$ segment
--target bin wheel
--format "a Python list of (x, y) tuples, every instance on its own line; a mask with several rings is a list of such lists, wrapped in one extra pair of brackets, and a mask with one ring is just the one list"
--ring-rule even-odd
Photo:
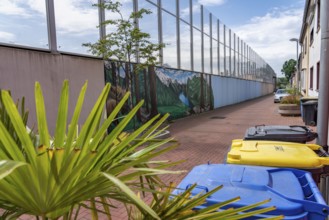
[(311, 126), (315, 126), (316, 125), (315, 121), (312, 121), (308, 124)]

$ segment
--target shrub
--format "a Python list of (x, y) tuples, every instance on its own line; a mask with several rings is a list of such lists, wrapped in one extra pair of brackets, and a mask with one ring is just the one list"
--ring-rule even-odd
[(300, 97), (296, 95), (288, 95), (290, 96), (283, 97), (280, 102), (282, 104), (295, 104), (299, 105), (300, 103)]

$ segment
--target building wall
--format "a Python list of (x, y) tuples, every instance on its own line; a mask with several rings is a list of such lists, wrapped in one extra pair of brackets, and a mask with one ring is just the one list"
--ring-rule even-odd
[(83, 108), (81, 113), (80, 122), (83, 122), (97, 98), (104, 85), (104, 62), (99, 59), (82, 57), (60, 54), (52, 54), (48, 52), (37, 51), (5, 47), (0, 46), (0, 89), (11, 90), (13, 98), (16, 100), (24, 96), (26, 99), (26, 107), (30, 110), (29, 121), (29, 126), (33, 127), (36, 123), (34, 95), (34, 87), (35, 81), (39, 81), (42, 87), (44, 96), (47, 114), (49, 130), (53, 133), (57, 116), (57, 107), (63, 80), (68, 79), (70, 83), (70, 99), (69, 120), (74, 110), (74, 106), (82, 85), (88, 80), (88, 87)]
[[(318, 96), (318, 77), (317, 73), (318, 69), (317, 67), (317, 63), (320, 62), (321, 41), (321, 30), (318, 26), (318, 6), (315, 2), (315, 6), (313, 12), (313, 18), (310, 24), (309, 25), (309, 39), (310, 37), (309, 46), (309, 71), (308, 78), (309, 76), (308, 85), (309, 90), (307, 95), (312, 96)], [(311, 38), (312, 32), (313, 30), (313, 42), (311, 42)], [(311, 75), (311, 70), (313, 67), (313, 78)]]
[(309, 50), (310, 52), (309, 45), (309, 28), (307, 25), (305, 28), (305, 32), (303, 36), (302, 45), (301, 57), (300, 74), (301, 74), (300, 85), (301, 91), (304, 96), (308, 96), (309, 80), (308, 81), (309, 75)]
[(212, 78), (212, 89), (214, 96), (214, 108), (217, 108), (237, 103), (269, 94), (273, 92), (273, 84), (264, 83), (260, 82), (231, 78), (216, 76)]
[[(106, 82), (112, 82), (111, 90), (116, 95), (109, 96), (108, 107), (115, 107), (115, 103), (124, 95), (127, 90), (131, 91), (133, 99), (125, 106), (126, 110), (141, 99), (146, 100), (144, 105), (139, 113), (139, 117), (132, 126), (138, 125), (154, 115), (152, 111), (156, 113), (170, 113), (172, 118), (179, 118), (220, 107), (237, 103), (264, 95), (272, 93), (274, 85), (270, 83), (200, 73), (159, 67), (132, 76), (132, 82), (118, 66), (114, 74), (109, 68), (105, 73), (103, 60), (87, 57), (76, 56), (65, 54), (52, 54), (46, 51), (28, 50), (2, 46), (0, 50), (0, 89), (11, 90), (14, 100), (26, 97), (26, 107), (30, 110), (29, 127), (36, 127), (36, 120), (34, 94), (35, 81), (39, 81), (42, 87), (45, 100), (49, 130), (52, 134), (56, 125), (57, 109), (63, 80), (68, 79), (70, 84), (69, 122), (73, 112), (77, 97), (83, 84), (88, 80), (88, 87), (79, 124), (83, 123)], [(155, 77), (152, 84), (152, 77)], [(153, 98), (152, 94), (157, 94)]]

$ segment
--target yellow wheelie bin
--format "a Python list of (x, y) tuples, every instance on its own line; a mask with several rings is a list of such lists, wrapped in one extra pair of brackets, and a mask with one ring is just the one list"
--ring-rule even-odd
[(288, 142), (268, 141), (248, 141), (240, 139), (232, 141), (231, 149), (229, 151), (227, 155), (226, 162), (230, 164), (239, 164), (261, 166), (280, 167), (295, 168), (305, 170), (311, 172), (313, 177), (316, 182), (320, 182), (320, 176), (327, 172), (327, 165), (329, 165), (329, 157), (321, 157), (315, 152), (322, 149), (320, 145), (312, 144), (304, 144)]

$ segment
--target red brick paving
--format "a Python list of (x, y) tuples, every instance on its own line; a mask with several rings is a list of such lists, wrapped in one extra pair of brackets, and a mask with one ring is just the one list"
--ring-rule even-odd
[[(273, 104), (273, 95), (266, 96), (238, 104), (220, 108), (212, 111), (177, 120), (171, 124), (169, 129), (173, 137), (180, 143), (179, 147), (159, 157), (162, 159), (174, 161), (186, 159), (186, 162), (176, 166), (174, 170), (184, 170), (188, 171), (197, 165), (206, 163), (209, 161), (212, 163), (222, 163), (224, 159), (232, 140), (243, 138), (247, 128), (256, 125), (264, 124), (269, 125), (304, 125), (300, 117), (284, 117), (277, 113), (278, 104)], [(127, 219), (126, 211), (122, 207), (111, 211), (113, 220), (118, 220)], [(172, 181), (178, 184), (186, 174), (161, 176), (163, 180), (167, 183)], [(81, 213), (81, 219), (91, 219), (87, 213)], [(104, 215), (103, 218), (99, 219), (106, 219)]]
[[(174, 121), (169, 128), (171, 135), (180, 143), (179, 147), (161, 156), (161, 159), (169, 159), (172, 161), (182, 160), (186, 159), (186, 162), (176, 166), (174, 170), (183, 170), (190, 171), (194, 166), (206, 163), (209, 161), (212, 163), (222, 163), (224, 160), (232, 139), (243, 139), (246, 129), (252, 126), (261, 124), (272, 125), (304, 125), (302, 121), (301, 117), (284, 117), (277, 113), (278, 104), (273, 103), (273, 94), (263, 97), (248, 101), (238, 104), (220, 108), (212, 111), (192, 116)], [(186, 174), (162, 176), (162, 180), (167, 183), (174, 182), (178, 184), (184, 177)], [(121, 213), (121, 215), (113, 216), (115, 220), (127, 219), (127, 217)]]

